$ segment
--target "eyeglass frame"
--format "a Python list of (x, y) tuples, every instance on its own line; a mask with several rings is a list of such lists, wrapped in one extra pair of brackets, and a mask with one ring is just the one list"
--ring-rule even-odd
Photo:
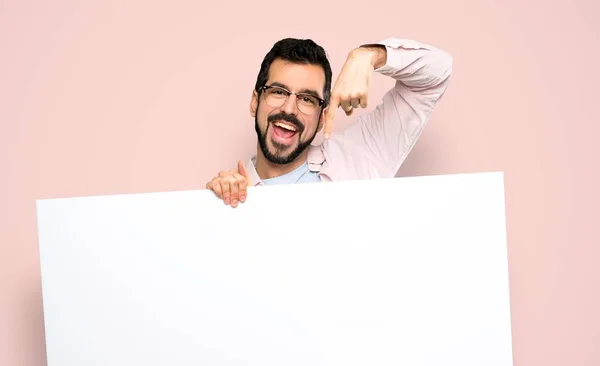
[[(303, 92), (294, 92), (290, 91), (286, 88), (279, 85), (265, 85), (258, 89), (260, 94), (261, 92), (269, 89), (276, 88), (284, 90), (289, 94), (286, 98), (286, 99), (282, 105), (286, 105), (285, 104), (289, 98), (290, 95), (295, 95), (296, 97), (296, 105), (299, 110), (301, 110), (300, 109), (297, 104), (298, 100), (298, 97), (302, 95), (306, 95), (317, 99), (319, 103), (319, 107), (322, 109), (325, 103), (325, 100), (315, 95), (309, 93)], [(304, 114), (307, 114), (302, 111), (300, 111)]]

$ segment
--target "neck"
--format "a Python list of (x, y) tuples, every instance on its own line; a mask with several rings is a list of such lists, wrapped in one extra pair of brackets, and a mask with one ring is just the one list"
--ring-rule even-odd
[(260, 147), (257, 148), (256, 163), (256, 169), (258, 176), (262, 179), (268, 179), (277, 177), (288, 173), (294, 170), (300, 166), (306, 161), (307, 157), (307, 151), (305, 151), (296, 159), (292, 162), (284, 165), (280, 164), (275, 164), (266, 159), (261, 151)]

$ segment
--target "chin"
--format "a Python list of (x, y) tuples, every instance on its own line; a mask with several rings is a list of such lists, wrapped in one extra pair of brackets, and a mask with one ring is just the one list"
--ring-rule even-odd
[(269, 151), (271, 154), (284, 155), (290, 155), (294, 150), (298, 148), (298, 144), (296, 143), (289, 145), (282, 145), (271, 140), (269, 144), (268, 145)]
[(277, 164), (285, 165), (292, 162), (288, 160), (291, 158), (291, 153), (286, 151), (287, 152), (275, 152), (271, 151), (271, 154), (270, 154), (273, 159), (269, 159), (273, 162)]

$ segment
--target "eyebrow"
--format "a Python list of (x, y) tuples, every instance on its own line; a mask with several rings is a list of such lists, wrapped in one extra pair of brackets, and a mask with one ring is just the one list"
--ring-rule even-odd
[[(303, 89), (298, 92), (299, 93), (308, 94), (316, 97), (320, 99), (322, 99), (322, 98), (316, 91), (309, 89)], [(274, 82), (270, 84), (272, 85), (270, 86), (276, 86), (287, 89), (289, 90), (290, 88), (286, 85), (278, 82)]]

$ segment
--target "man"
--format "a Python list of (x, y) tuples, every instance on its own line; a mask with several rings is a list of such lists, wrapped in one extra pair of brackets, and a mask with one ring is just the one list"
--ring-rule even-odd
[[(331, 69), (324, 50), (311, 40), (285, 39), (277, 42), (264, 58), (251, 99), (250, 112), (255, 121), (255, 128), (258, 138), (257, 155), (244, 164), (239, 160), (237, 169), (221, 172), (205, 186), (232, 208), (247, 200), (247, 186), (336, 181), (354, 179), (393, 178), (426, 125), (436, 105), (448, 87), (453, 61), (450, 55), (441, 50), (412, 40), (389, 38), (379, 43), (360, 46), (350, 52), (331, 92)], [(395, 79), (395, 85), (383, 98), (382, 103), (339, 134), (331, 134), (337, 108), (341, 107), (348, 116), (357, 108), (366, 108), (370, 79), (374, 71)], [(311, 144), (317, 133), (323, 130), (325, 139), (319, 147)]]

